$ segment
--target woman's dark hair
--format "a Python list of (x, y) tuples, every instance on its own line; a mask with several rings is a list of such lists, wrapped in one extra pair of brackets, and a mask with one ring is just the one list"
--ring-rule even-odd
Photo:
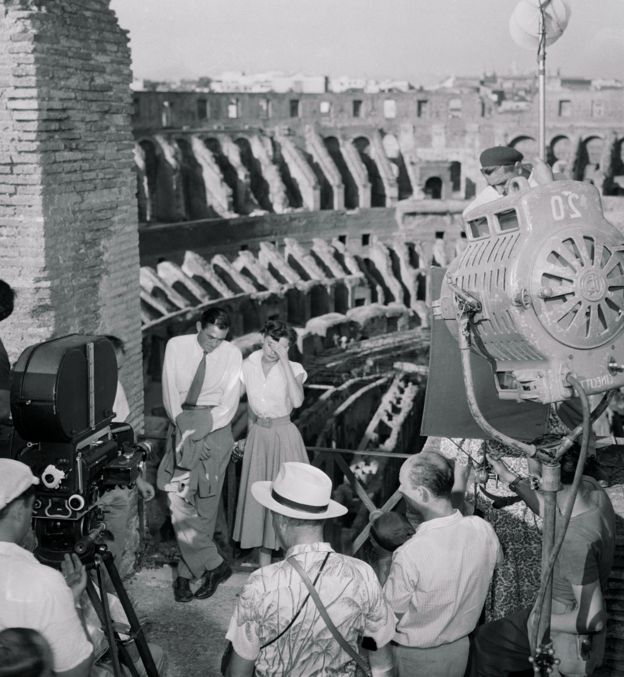
[(40, 677), (46, 673), (52, 674), (53, 667), (51, 663), (52, 655), (50, 648), (45, 638), (36, 630), (28, 628), (8, 628), (0, 631), (0, 677)]
[(264, 326), (260, 333), (264, 336), (268, 336), (277, 341), (281, 338), (286, 337), (289, 341), (290, 345), (296, 345), (296, 331), (283, 321), (277, 320), (268, 320)]
[(204, 311), (200, 319), (201, 328), (205, 328), (207, 325), (212, 324), (216, 326), (220, 329), (230, 329), (230, 318), (227, 312), (221, 308), (213, 307)]

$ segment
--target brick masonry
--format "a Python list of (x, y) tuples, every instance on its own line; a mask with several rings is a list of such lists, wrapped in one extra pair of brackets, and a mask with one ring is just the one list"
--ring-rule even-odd
[(130, 119), (132, 113), (130, 55), (127, 32), (120, 28), (107, 0), (0, 0), (2, 19), (0, 23), (0, 276), (8, 281), (17, 291), (16, 311), (0, 328), (0, 333), (13, 362), (25, 347), (49, 338), (75, 332), (117, 334), (125, 341), (127, 350), (121, 376), (130, 403), (132, 424), (142, 426), (142, 363), (138, 283), (139, 265), (136, 203)]

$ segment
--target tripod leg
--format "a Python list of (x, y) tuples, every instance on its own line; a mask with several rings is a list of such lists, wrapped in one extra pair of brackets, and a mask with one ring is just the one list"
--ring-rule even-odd
[(106, 636), (111, 657), (112, 666), (115, 677), (123, 677), (123, 673), (120, 665), (118, 647), (110, 615), (110, 611), (102, 578), (100, 566), (96, 562), (96, 572), (100, 593), (100, 597), (95, 590), (93, 582), (89, 579), (87, 584), (88, 594), (99, 618)]
[(131, 630), (131, 635), (135, 641), (140, 656), (147, 675), (147, 677), (159, 677), (159, 673), (155, 664), (148, 644), (129, 597), (124, 587), (120, 576), (115, 564), (111, 553), (104, 547), (99, 553), (106, 567), (110, 579), (130, 624)]
[[(115, 677), (126, 677), (126, 673), (120, 665), (119, 656), (121, 656), (121, 663), (128, 668), (132, 677), (140, 677), (128, 651), (115, 629), (112, 620), (104, 583), (101, 576), (101, 570), (98, 568), (98, 577), (99, 595), (92, 580), (88, 579), (87, 591), (89, 598), (104, 631), (107, 639), (113, 670)], [(101, 562), (97, 562), (97, 567), (101, 566)]]

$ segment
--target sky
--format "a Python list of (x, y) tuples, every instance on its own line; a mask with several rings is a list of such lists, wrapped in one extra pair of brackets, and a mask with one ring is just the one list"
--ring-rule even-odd
[[(261, 72), (274, 70), (292, 73), (399, 79), (427, 85), (453, 75), (479, 75), (486, 71), (504, 74), (536, 71), (536, 53), (515, 45), (509, 34), (509, 18), (519, 2), (533, 2), (537, 0), (110, 0), (122, 27), (129, 30), (135, 79), (176, 79), (215, 75), (226, 71)], [(572, 76), (624, 79), (624, 0), (566, 0), (571, 10), (569, 25), (561, 38), (547, 49), (547, 71)]]

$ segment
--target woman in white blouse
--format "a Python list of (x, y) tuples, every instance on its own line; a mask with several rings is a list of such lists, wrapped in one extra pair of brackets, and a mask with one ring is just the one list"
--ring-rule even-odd
[(243, 361), (241, 380), (247, 392), (248, 404), (248, 434), (245, 445), (233, 540), (240, 541), (240, 548), (260, 548), (259, 562), (262, 567), (271, 562), (271, 554), (278, 546), (269, 511), (262, 507), (251, 495), (251, 485), (256, 481), (274, 480), (277, 476), (282, 463), (286, 461), (309, 462), (304, 442), (297, 428), (290, 420), (290, 412), (301, 405), (304, 399), (303, 386), (307, 374), (302, 365), (288, 359), (289, 346), (295, 335), (294, 331), (281, 321), (269, 320), (262, 329), (263, 341), (262, 348), (252, 353)]

